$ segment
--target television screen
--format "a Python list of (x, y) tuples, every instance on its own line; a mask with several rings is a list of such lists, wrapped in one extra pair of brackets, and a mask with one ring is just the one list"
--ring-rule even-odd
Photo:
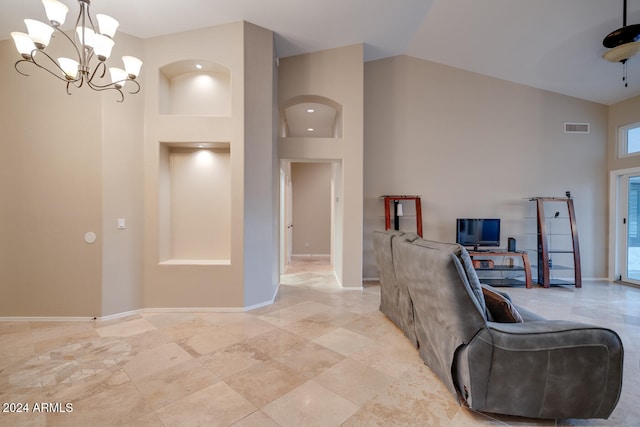
[(500, 219), (490, 218), (458, 218), (456, 230), (456, 242), (464, 246), (472, 246), (476, 249), (480, 246), (500, 246)]

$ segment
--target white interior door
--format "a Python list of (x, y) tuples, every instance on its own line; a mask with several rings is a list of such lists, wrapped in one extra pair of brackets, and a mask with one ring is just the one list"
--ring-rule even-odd
[(286, 196), (286, 241), (287, 249), (286, 260), (287, 266), (291, 261), (293, 246), (293, 192), (290, 172), (287, 176), (286, 186), (285, 190)]
[(280, 274), (284, 274), (287, 267), (291, 260), (292, 248), (292, 235), (293, 231), (292, 216), (292, 190), (290, 170), (290, 162), (284, 161), (281, 162), (280, 177)]

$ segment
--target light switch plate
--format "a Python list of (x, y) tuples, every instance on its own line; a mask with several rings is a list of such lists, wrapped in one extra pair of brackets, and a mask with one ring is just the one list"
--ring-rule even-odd
[(117, 228), (120, 229), (126, 229), (126, 225), (125, 218), (118, 218), (117, 221)]

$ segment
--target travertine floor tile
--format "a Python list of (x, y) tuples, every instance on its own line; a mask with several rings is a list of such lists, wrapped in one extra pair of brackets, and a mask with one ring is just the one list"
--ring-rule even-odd
[(284, 326), (283, 329), (310, 340), (312, 340), (337, 328), (337, 327), (333, 322), (326, 320), (318, 320), (315, 316), (311, 316)]
[(225, 379), (225, 382), (257, 407), (261, 408), (265, 405), (276, 399), (303, 383), (307, 378), (282, 364), (276, 361), (267, 361)]
[(166, 427), (201, 426), (228, 426), (242, 419), (255, 411), (256, 407), (225, 383), (220, 382), (179, 400), (172, 404), (157, 410), (156, 413)]
[(276, 329), (244, 341), (244, 343), (272, 357), (274, 357), (284, 352), (297, 345), (303, 344), (308, 341), (305, 338), (289, 332), (283, 329)]
[(99, 336), (94, 328), (88, 328), (71, 334), (53, 338), (46, 339), (41, 341), (34, 342), (33, 347), (36, 353), (43, 353), (61, 347), (68, 345), (71, 345), (79, 341), (83, 341), (97, 338)]
[(121, 322), (107, 326), (97, 327), (95, 329), (99, 336), (104, 337), (123, 337), (135, 335), (147, 331), (155, 330), (156, 328), (153, 324), (146, 319), (142, 318), (125, 322)]
[(164, 423), (160, 419), (156, 413), (152, 412), (150, 413), (144, 414), (139, 417), (129, 420), (120, 426), (122, 427), (165, 427)]
[(202, 365), (221, 378), (225, 378), (272, 359), (267, 355), (244, 342), (235, 344), (202, 357), (198, 359)]
[(122, 369), (122, 363), (112, 368), (96, 373), (96, 375), (71, 383), (58, 384), (49, 386), (43, 388), (43, 394), (46, 401), (55, 402), (73, 402), (92, 397), (113, 388), (131, 382), (128, 376)]
[(349, 330), (342, 328), (337, 328), (313, 340), (316, 343), (333, 350), (343, 355), (348, 356), (373, 344), (372, 340), (364, 336)]
[(487, 415), (462, 408), (456, 414), (450, 424), (454, 426), (466, 427), (485, 426), (490, 426), (505, 427), (509, 425), (488, 415)]
[(12, 322), (6, 321), (8, 322), (0, 322), (0, 337), (3, 338), (9, 334), (18, 333), (31, 333), (31, 322), (23, 321), (16, 322)]
[[(267, 322), (279, 327), (282, 327), (307, 317), (311, 314), (306, 313), (302, 311), (297, 311), (289, 307), (279, 310), (272, 311), (267, 314), (260, 316), (260, 319)], [(295, 305), (291, 307), (295, 307)]]
[(153, 312), (145, 313), (142, 315), (148, 322), (152, 323), (155, 327), (160, 329), (164, 328), (168, 328), (174, 325), (196, 320), (199, 316), (195, 313), (175, 313)]
[(152, 349), (143, 351), (139, 353), (128, 362), (123, 367), (131, 379), (142, 378), (168, 368), (193, 359), (193, 357), (186, 352), (175, 343), (167, 343)]
[(73, 405), (73, 413), (0, 413), (0, 427), (45, 426), (114, 426), (157, 427), (205, 425), (265, 426), (421, 426), (463, 427), (480, 425), (499, 426), (640, 426), (640, 406), (636, 404), (640, 388), (640, 289), (603, 282), (584, 281), (582, 289), (559, 287), (548, 289), (504, 288), (517, 304), (548, 318), (590, 322), (618, 331), (626, 348), (623, 388), (619, 404), (609, 420), (540, 420), (474, 412), (459, 406), (457, 400), (420, 359), (417, 351), (396, 327), (379, 311), (380, 289), (376, 283), (367, 283), (362, 290), (340, 290), (326, 260), (315, 259), (292, 266), (295, 272), (284, 276), (275, 304), (246, 312), (147, 312), (104, 321), (70, 322), (0, 322), (0, 402), (48, 402)]
[(351, 355), (352, 359), (374, 368), (393, 377), (398, 377), (404, 373), (407, 369), (423, 363), (419, 356), (417, 351), (404, 336), (397, 333), (390, 333), (377, 340), (372, 344)]
[(162, 408), (182, 398), (219, 382), (219, 378), (208, 370), (202, 368), (202, 366), (197, 360), (190, 360), (185, 362), (151, 374), (147, 376), (133, 381), (136, 387), (144, 397), (149, 405), (154, 409)]
[(269, 417), (262, 411), (256, 411), (236, 423), (233, 424), (233, 427), (279, 427), (279, 424)]
[(83, 340), (38, 354), (27, 360), (21, 368), (12, 372), (8, 377), (10, 383), (17, 387), (46, 387), (54, 385), (62, 385), (75, 383), (94, 376), (117, 365), (129, 355), (131, 349), (127, 343), (113, 338), (103, 339)]
[(314, 378), (314, 381), (335, 392), (355, 403), (359, 405), (363, 405), (374, 397), (385, 388), (393, 381), (392, 377), (354, 360), (350, 359), (346, 359), (324, 371)]
[[(0, 426), (15, 426), (38, 427), (47, 425), (46, 414), (41, 412), (34, 412), (33, 403), (47, 401), (43, 396), (42, 390), (33, 388), (20, 391), (3, 387), (0, 392), (0, 402), (4, 405), (14, 404), (12, 407), (4, 407), (0, 408)], [(24, 404), (30, 405), (26, 410)]]
[(397, 328), (388, 318), (378, 311), (376, 312), (367, 314), (359, 317), (351, 322), (350, 322), (342, 326), (344, 328), (374, 340), (378, 339), (389, 333), (396, 334)]
[(218, 315), (229, 316), (227, 317), (219, 317), (214, 320), (209, 317), (209, 314), (202, 316), (205, 320), (223, 328), (224, 331), (235, 336), (240, 340), (245, 340), (277, 329), (277, 327), (270, 323), (264, 321), (253, 315), (248, 315), (245, 313), (214, 313)]
[(320, 427), (329, 426), (339, 426), (358, 410), (358, 406), (335, 393), (312, 381), (308, 381), (263, 408), (264, 412), (282, 426), (296, 427), (301, 426), (316, 426)]
[[(35, 353), (35, 350), (30, 330), (17, 331), (14, 333), (5, 333), (0, 336), (1, 345), (0, 346), (0, 370), (5, 369), (15, 362), (29, 358)], [(25, 324), (28, 322), (19, 322)]]
[(296, 371), (307, 378), (312, 378), (344, 359), (344, 356), (320, 345), (311, 342), (307, 342), (297, 346), (273, 358), (286, 366)]
[(236, 343), (241, 340), (237, 337), (227, 332), (223, 328), (215, 326), (209, 328), (205, 331), (197, 333), (187, 338), (180, 340), (179, 343), (182, 348), (193, 356), (197, 357), (208, 354)]
[(35, 321), (31, 323), (31, 330), (33, 342), (35, 343), (77, 334), (88, 331), (94, 328), (93, 324), (89, 322), (68, 321), (58, 322)]
[(375, 397), (367, 403), (352, 417), (348, 421), (345, 426), (379, 425), (410, 426), (449, 426), (460, 408), (455, 399), (441, 383), (431, 375), (422, 376), (418, 375), (429, 370), (425, 367), (416, 367), (411, 375), (406, 375), (392, 383)]
[(108, 389), (103, 392), (73, 402), (73, 412), (47, 414), (47, 426), (73, 427), (118, 425), (130, 422), (143, 414), (151, 413), (151, 409), (146, 403), (143, 397), (130, 382), (122, 385)]
[(151, 330), (134, 335), (118, 338), (122, 341), (130, 345), (132, 356), (142, 352), (150, 350), (162, 345), (174, 342), (170, 337), (158, 330)]

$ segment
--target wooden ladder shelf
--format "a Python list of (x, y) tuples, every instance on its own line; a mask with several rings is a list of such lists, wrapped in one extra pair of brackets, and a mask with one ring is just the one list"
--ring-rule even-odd
[[(529, 200), (536, 202), (537, 214), (537, 255), (538, 283), (548, 289), (551, 285), (558, 284), (572, 284), (568, 283), (556, 282), (551, 278), (550, 271), (553, 267), (549, 263), (550, 258), (553, 253), (573, 254), (573, 264), (574, 280), (573, 284), (577, 288), (581, 288), (581, 273), (580, 256), (578, 236), (573, 199), (569, 197), (565, 198), (551, 197), (534, 197)], [(572, 250), (557, 250), (551, 247), (549, 240), (550, 234), (547, 228), (547, 223), (546, 219), (551, 217), (545, 217), (545, 203), (556, 202), (566, 203), (570, 230), (567, 231), (570, 233), (572, 244)]]

